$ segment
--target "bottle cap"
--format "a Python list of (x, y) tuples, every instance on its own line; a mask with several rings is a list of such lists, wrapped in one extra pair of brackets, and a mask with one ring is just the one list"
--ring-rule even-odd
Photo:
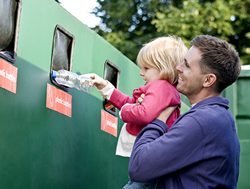
[(51, 75), (52, 79), (54, 79), (58, 76), (58, 72), (54, 70), (52, 70)]

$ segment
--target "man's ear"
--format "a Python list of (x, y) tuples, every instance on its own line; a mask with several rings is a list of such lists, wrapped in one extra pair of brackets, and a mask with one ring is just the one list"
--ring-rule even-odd
[(209, 87), (215, 84), (215, 83), (217, 79), (217, 78), (215, 74), (210, 74), (212, 73), (208, 74), (205, 76), (205, 79), (203, 83), (203, 87)]

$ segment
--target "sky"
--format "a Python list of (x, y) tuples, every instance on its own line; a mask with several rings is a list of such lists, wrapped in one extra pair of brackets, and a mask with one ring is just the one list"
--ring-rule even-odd
[(99, 4), (94, 0), (60, 0), (62, 6), (69, 12), (77, 18), (82, 22), (90, 27), (93, 27), (99, 24), (100, 19), (96, 17), (95, 16), (95, 15), (89, 13)]

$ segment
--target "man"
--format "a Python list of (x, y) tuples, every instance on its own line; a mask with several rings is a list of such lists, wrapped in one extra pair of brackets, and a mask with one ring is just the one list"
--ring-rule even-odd
[(206, 35), (202, 35), (193, 39), (191, 43), (192, 46), (186, 55), (183, 63), (177, 66), (179, 76), (177, 90), (187, 96), (192, 107), (189, 111), (180, 117), (168, 131), (165, 124), (166, 116), (163, 114), (169, 114), (169, 109), (162, 113), (158, 118), (144, 128), (137, 137), (129, 163), (129, 172), (131, 180), (143, 182), (157, 179), (157, 188), (164, 189), (210, 189), (214, 188), (223, 189), (233, 189), (237, 188), (237, 184), (239, 172), (239, 158), (240, 150), (239, 141), (236, 132), (234, 119), (228, 108), (228, 100), (220, 96), (221, 92), (227, 87), (236, 81), (240, 72), (240, 65), (238, 53), (226, 42), (214, 37)]

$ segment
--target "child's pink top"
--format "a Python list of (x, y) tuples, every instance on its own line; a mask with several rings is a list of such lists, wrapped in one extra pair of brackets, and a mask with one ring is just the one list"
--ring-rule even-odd
[[(167, 107), (172, 106), (178, 106), (170, 116), (167, 121), (166, 124), (170, 127), (180, 114), (180, 97), (179, 93), (175, 87), (165, 80), (157, 80), (149, 83), (133, 91), (133, 96), (132, 98), (116, 89), (113, 92), (109, 100), (111, 103), (119, 109), (121, 109), (121, 117), (123, 121), (127, 123), (126, 129), (131, 135), (137, 136), (142, 129), (146, 125), (158, 117), (161, 112)], [(138, 99), (142, 94), (146, 95), (145, 96), (141, 104), (138, 103)]]

